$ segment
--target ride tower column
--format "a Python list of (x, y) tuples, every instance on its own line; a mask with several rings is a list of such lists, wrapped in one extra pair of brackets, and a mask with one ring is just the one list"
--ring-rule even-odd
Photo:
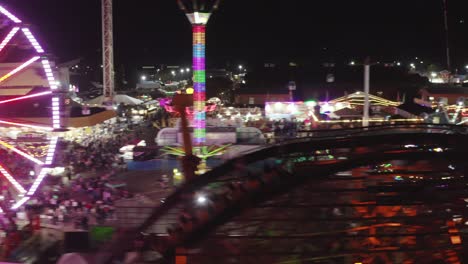
[(196, 146), (204, 146), (206, 143), (206, 115), (205, 111), (206, 91), (206, 70), (205, 57), (206, 43), (205, 39), (206, 33), (206, 24), (192, 24), (193, 34), (193, 81), (194, 91), (193, 95), (194, 103), (194, 142)]
[(193, 36), (193, 71), (194, 94), (194, 119), (193, 123), (194, 127), (194, 133), (193, 137), (194, 145), (199, 152), (202, 148), (206, 148), (206, 116), (205, 111), (206, 89), (206, 65), (205, 61), (206, 39), (206, 26), (213, 11), (219, 7), (220, 0), (209, 1), (205, 0), (176, 0), (180, 8), (186, 15), (192, 26)]
[(110, 104), (113, 100), (115, 83), (114, 78), (114, 63), (113, 40), (113, 0), (102, 0), (102, 36), (103, 76), (103, 95), (106, 101)]

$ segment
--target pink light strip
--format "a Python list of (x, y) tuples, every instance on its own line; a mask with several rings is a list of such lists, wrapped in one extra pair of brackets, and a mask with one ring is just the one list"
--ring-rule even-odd
[(5, 142), (0, 140), (0, 145), (1, 145), (11, 150), (20, 155), (37, 164), (42, 165), (45, 163), (41, 161), (22, 151), (9, 144)]
[(53, 90), (57, 89), (58, 87), (57, 83), (53, 75), (52, 69), (51, 68), (50, 63), (48, 59), (43, 59), (42, 61), (43, 67), (45, 71), (46, 76), (49, 83), (50, 88)]
[(17, 27), (14, 27), (8, 34), (5, 38), (0, 44), (0, 50), (1, 52), (4, 48), (10, 41), (19, 30), (21, 28)]
[(12, 206), (11, 209), (14, 210), (18, 209), (20, 207), (30, 199), (30, 197), (24, 197), (21, 199)]
[(45, 95), (53, 93), (50, 91), (46, 91), (48, 92), (43, 92), (30, 95), (23, 96), (14, 98), (13, 99), (9, 99), (2, 101), (0, 101), (0, 104), (16, 101), (31, 98)]
[(44, 53), (44, 51), (40, 44), (38, 43), (36, 39), (28, 28), (22, 28), (22, 30), (25, 35), (30, 42), (31, 44), (35, 49), (38, 53)]
[(0, 78), (0, 82), (2, 82), (10, 77), (28, 66), (39, 59), (40, 58), (39, 56), (35, 56), (18, 67), (5, 75), (4, 76)]
[(23, 194), (27, 192), (26, 191), (11, 175), (4, 167), (0, 165), (0, 172), (16, 189), (18, 191)]
[(28, 192), (27, 195), (31, 196), (34, 195), (34, 194), (38, 188), (40, 184), (43, 180), (49, 171), (50, 170), (46, 168), (42, 168), (42, 169)]
[(10, 19), (15, 23), (19, 23), (23, 22), (7, 10), (2, 6), (0, 6), (0, 12), (4, 15), (8, 17)]
[(42, 130), (51, 131), (54, 129), (50, 127), (48, 127), (39, 126), (24, 124), (20, 123), (12, 122), (1, 120), (0, 119), (0, 124), (6, 124), (18, 126), (31, 128), (38, 129)]

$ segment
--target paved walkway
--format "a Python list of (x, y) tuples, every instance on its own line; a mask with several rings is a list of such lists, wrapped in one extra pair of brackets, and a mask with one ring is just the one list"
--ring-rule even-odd
[(173, 190), (173, 188), (163, 188), (161, 185), (162, 175), (166, 174), (170, 177), (169, 172), (159, 171), (128, 171), (118, 175), (118, 178), (127, 184), (127, 188), (130, 193), (139, 194), (143, 195), (155, 202), (159, 202), (163, 198), (170, 194)]

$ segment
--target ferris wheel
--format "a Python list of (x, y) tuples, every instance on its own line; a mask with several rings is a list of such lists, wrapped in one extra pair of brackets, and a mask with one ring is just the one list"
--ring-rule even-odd
[(33, 29), (21, 19), (0, 4), (0, 145), (0, 173), (2, 185), (2, 208), (16, 210), (26, 203), (36, 192), (41, 183), (51, 170), (58, 139), (57, 131), (61, 130), (61, 99), (59, 95), (59, 84), (54, 76), (53, 65), (43, 47), (33, 33)]

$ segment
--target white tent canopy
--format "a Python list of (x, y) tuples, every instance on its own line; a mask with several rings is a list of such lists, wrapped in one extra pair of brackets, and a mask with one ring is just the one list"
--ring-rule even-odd
[(61, 258), (60, 258), (57, 263), (60, 264), (88, 264), (88, 262), (80, 255), (76, 253), (69, 253), (62, 255)]
[[(143, 101), (129, 96), (128, 95), (124, 95), (118, 94), (120, 95), (115, 95), (113, 101), (114, 104), (118, 104), (122, 103), (128, 105), (138, 105), (143, 103)], [(85, 104), (92, 105), (102, 105), (105, 100), (104, 96), (102, 95), (85, 102), (87, 103)]]

